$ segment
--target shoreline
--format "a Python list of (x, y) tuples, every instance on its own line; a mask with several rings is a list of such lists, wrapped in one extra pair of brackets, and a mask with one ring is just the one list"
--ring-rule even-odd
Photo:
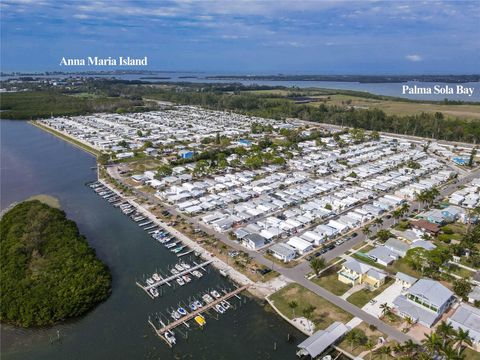
[(41, 123), (41, 120), (32, 120), (27, 122), (57, 137), (90, 154), (96, 157), (101, 154), (101, 151), (92, 147), (84, 142), (74, 139), (67, 134), (60, 131), (56, 130), (45, 124)]

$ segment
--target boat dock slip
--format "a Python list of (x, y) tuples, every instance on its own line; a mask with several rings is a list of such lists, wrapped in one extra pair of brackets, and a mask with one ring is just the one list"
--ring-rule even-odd
[(171, 348), (172, 344), (166, 339), (164, 333), (169, 332), (178, 326), (185, 324), (188, 321), (208, 310), (215, 307), (218, 304), (231, 298), (231, 297), (238, 296), (239, 293), (247, 289), (251, 285), (245, 285), (225, 294), (225, 295), (220, 297), (198, 309), (194, 311), (188, 313), (184, 316), (177, 320), (166, 325), (161, 328), (157, 328), (149, 318), (148, 323), (153, 327), (158, 336), (164, 340)]
[(136, 282), (137, 285), (144, 290), (151, 296), (149, 292), (150, 288), (155, 288), (165, 284), (169, 285), (169, 282), (173, 281), (180, 277), (184, 275), (190, 274), (192, 271), (200, 269), (206, 270), (202, 267), (209, 264), (214, 260), (209, 260), (200, 264), (196, 264), (196, 265), (188, 269), (181, 271), (180, 270), (178, 274), (173, 275), (169, 277), (156, 282), (150, 285), (144, 286)]
[(192, 249), (185, 252), (179, 253), (178, 252), (177, 257), (181, 257), (189, 254), (193, 252), (194, 250)]

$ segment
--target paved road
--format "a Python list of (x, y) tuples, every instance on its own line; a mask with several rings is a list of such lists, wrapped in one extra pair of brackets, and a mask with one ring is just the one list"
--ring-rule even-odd
[[(153, 203), (160, 203), (173, 214), (181, 217), (194, 226), (215, 237), (234, 249), (246, 252), (257, 262), (265, 266), (270, 267), (287, 278), (301, 285), (325, 299), (335, 304), (347, 312), (369, 324), (373, 324), (381, 331), (391, 338), (401, 342), (412, 338), (393, 327), (386, 324), (379, 319), (367, 313), (361, 309), (333, 294), (309, 280), (304, 276), (311, 271), (308, 261), (303, 261), (293, 268), (285, 268), (275, 264), (260, 252), (246, 249), (237, 242), (230, 239), (227, 234), (220, 234), (204, 224), (200, 222), (198, 218), (194, 218), (188, 217), (178, 211), (175, 206), (168, 205), (162, 202), (152, 194), (143, 192), (133, 189), (134, 195), (147, 199)], [(339, 246), (324, 254), (323, 257), (328, 261), (343, 254), (349, 250), (354, 246), (361, 243), (365, 240), (365, 235), (360, 231), (355, 237)], [(441, 189), (439, 199), (449, 195), (462, 185), (474, 178), (480, 176), (480, 168), (479, 168), (453, 183), (446, 186)], [(384, 217), (384, 224), (372, 226), (372, 230), (376, 232), (381, 229), (390, 229), (394, 224), (395, 219)], [(118, 172), (117, 167), (110, 167), (108, 170), (111, 176), (124, 183), (122, 178)], [(423, 209), (425, 205), (420, 203), (413, 202), (410, 209)]]

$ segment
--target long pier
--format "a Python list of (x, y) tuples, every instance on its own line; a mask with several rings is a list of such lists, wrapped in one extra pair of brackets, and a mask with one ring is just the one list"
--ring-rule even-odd
[(199, 264), (198, 264), (194, 266), (189, 269), (187, 269), (169, 277), (156, 282), (150, 285), (145, 286), (137, 282), (136, 283), (138, 286), (144, 290), (150, 295), (149, 290), (152, 288), (160, 286), (165, 284), (169, 285), (169, 282), (173, 281), (178, 278), (182, 276), (190, 273), (195, 270), (200, 269), (206, 270), (203, 267), (211, 263), (214, 260), (209, 260)]
[(165, 332), (170, 331), (176, 327), (181, 325), (210, 309), (216, 305), (235, 296), (238, 297), (238, 293), (239, 293), (247, 289), (251, 285), (245, 285), (234, 290), (230, 292), (208, 304), (206, 304), (202, 307), (194, 311), (189, 313), (181, 318), (170, 323), (161, 328), (157, 328), (151, 321), (149, 318), (148, 323), (153, 327), (158, 336), (164, 340), (172, 348), (172, 344), (164, 337)]

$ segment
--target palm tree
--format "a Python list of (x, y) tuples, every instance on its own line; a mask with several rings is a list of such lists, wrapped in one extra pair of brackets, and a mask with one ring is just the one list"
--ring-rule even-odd
[(460, 353), (457, 353), (453, 347), (448, 344), (445, 345), (447, 346), (443, 346), (441, 350), (443, 356), (442, 357), (443, 359), (448, 360), (460, 360), (464, 359), (464, 355), (463, 357), (460, 351)]
[(366, 350), (369, 352), (369, 359), (371, 360), (372, 358), (372, 351), (373, 353), (372, 349), (373, 350), (375, 346), (375, 344), (370, 340), (369, 339), (365, 345)]
[(370, 234), (371, 234), (371, 230), (369, 225), (365, 225), (362, 229), (362, 231), (365, 235), (367, 239), (367, 241)]
[(390, 355), (391, 351), (392, 351), (390, 347), (388, 346), (383, 346), (381, 347), (374, 352), (381, 355), (383, 355), (383, 357), (385, 360), (387, 356)]
[(318, 278), (319, 275), (321, 270), (325, 268), (326, 264), (326, 262), (324, 258), (322, 257), (314, 257), (310, 262), (310, 266), (313, 271)]
[(409, 204), (405, 202), (406, 203), (403, 203), (400, 209), (401, 211), (402, 216), (403, 216), (408, 213), (410, 209), (410, 205)]
[(442, 321), (438, 326), (436, 330), (436, 333), (441, 337), (442, 341), (442, 345), (445, 347), (446, 344), (451, 338), (455, 333), (453, 326), (445, 321)]
[(469, 335), (469, 331), (464, 331), (460, 326), (454, 335), (454, 339), (456, 343), (458, 356), (461, 353), (463, 346), (464, 343), (470, 346), (472, 346), (472, 341)]
[(380, 309), (382, 310), (382, 317), (388, 316), (391, 315), (391, 307), (386, 303), (384, 303), (380, 305)]
[(392, 212), (392, 215), (394, 219), (394, 227), (396, 224), (398, 219), (399, 220), (402, 216), (402, 212), (400, 208)]
[(408, 357), (411, 358), (415, 355), (419, 348), (419, 345), (412, 340), (413, 339), (409, 339), (403, 344), (404, 350), (407, 354)]
[(383, 223), (384, 222), (382, 218), (378, 217), (380, 218), (376, 218), (374, 221), (374, 224), (378, 226), (381, 226)]
[(409, 328), (414, 324), (414, 320), (409, 316), (407, 316), (406, 318), (405, 316), (405, 321), (407, 325)]
[(295, 318), (295, 308), (299, 307), (297, 302), (292, 300), (292, 301), (289, 302), (288, 305), (292, 310), (293, 318)]
[(425, 338), (422, 341), (422, 343), (428, 351), (429, 354), (433, 357), (437, 351), (438, 348), (440, 344), (440, 339), (438, 335), (434, 332), (430, 333), (432, 334), (427, 334)]
[(393, 350), (393, 351), (396, 357), (399, 353), (400, 354), (404, 353), (406, 349), (405, 348), (403, 345), (398, 343), (398, 344), (395, 345), (392, 350)]

